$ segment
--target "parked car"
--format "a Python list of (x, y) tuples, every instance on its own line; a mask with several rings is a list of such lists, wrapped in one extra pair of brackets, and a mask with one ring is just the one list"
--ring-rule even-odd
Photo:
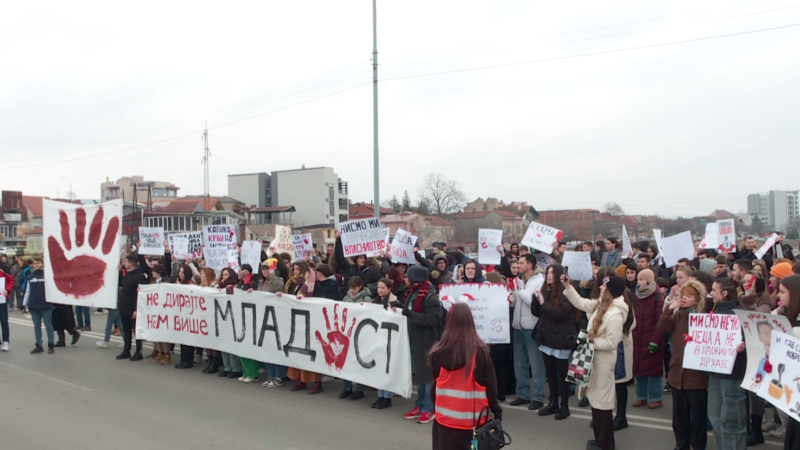
[(17, 255), (17, 253), (15, 249), (10, 247), (0, 247), (0, 254), (5, 254), (8, 258), (12, 258)]

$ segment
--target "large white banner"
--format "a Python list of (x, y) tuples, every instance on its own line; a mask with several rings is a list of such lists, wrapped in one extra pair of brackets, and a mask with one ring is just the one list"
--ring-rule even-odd
[(236, 234), (236, 227), (233, 225), (209, 225), (203, 227), (203, 234), (206, 247), (215, 247), (220, 246), (235, 249), (237, 241)]
[(509, 301), (508, 303), (509, 293), (508, 286), (504, 284), (474, 283), (462, 283), (458, 284), (441, 284), (440, 289), (440, 299), (444, 308), (448, 311), (458, 302), (463, 302), (467, 303), (472, 312), (478, 334), (485, 343), (492, 344), (510, 343)]
[(385, 239), (386, 234), (379, 220), (375, 218), (370, 218), (340, 223), (341, 241), (345, 258), (365, 254), (369, 257), (379, 255), (381, 250), (385, 250), (387, 242)]
[(165, 239), (164, 231), (162, 227), (139, 227), (139, 238), (138, 253), (144, 255), (156, 255), (163, 256), (165, 252), (163, 243)]
[(502, 241), (503, 231), (494, 229), (479, 229), (479, 237), (478, 260), (481, 265), (497, 265), (501, 264), (501, 253), (497, 251), (498, 246), (502, 245)]
[(198, 258), (202, 257), (202, 249), (203, 245), (202, 234), (201, 232), (189, 232), (185, 233), (175, 233), (167, 235), (167, 239), (170, 246), (171, 251), (178, 259), (182, 259), (187, 255), (178, 253), (180, 249), (176, 250), (175, 239), (180, 238), (186, 238), (188, 241), (186, 252), (193, 258)]
[(416, 242), (416, 237), (410, 233), (402, 229), (398, 229), (391, 244), (392, 263), (403, 263), (413, 265), (417, 263), (414, 255), (414, 246)]
[(45, 290), (48, 301), (52, 303), (107, 308), (117, 308), (120, 249), (119, 241), (122, 210), (121, 200), (114, 200), (97, 205), (78, 205), (48, 200), (43, 200), (43, 222)]
[(548, 254), (551, 254), (557, 243), (562, 237), (562, 231), (555, 228), (534, 222), (531, 222), (521, 243), (538, 251)]
[(142, 286), (139, 291), (136, 336), (152, 342), (168, 342), (218, 350), (254, 360), (287, 366), (329, 375), (399, 394), (408, 399), (412, 386), (409, 339), (406, 319), (401, 313), (372, 304), (346, 304), (330, 300), (308, 297), (298, 301), (294, 296), (236, 290), (231, 295), (219, 290), (187, 285), (162, 284)]

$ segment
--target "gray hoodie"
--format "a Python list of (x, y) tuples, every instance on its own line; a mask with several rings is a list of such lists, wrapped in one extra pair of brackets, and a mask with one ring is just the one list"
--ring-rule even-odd
[(354, 296), (351, 295), (349, 288), (343, 300), (344, 302), (353, 303), (358, 303), (362, 302), (371, 303), (372, 301), (372, 294), (370, 290), (365, 287), (359, 293)]

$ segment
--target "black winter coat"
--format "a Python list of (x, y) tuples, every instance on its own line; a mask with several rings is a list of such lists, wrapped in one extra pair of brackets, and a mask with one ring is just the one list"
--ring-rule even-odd
[(339, 287), (335, 277), (331, 277), (323, 281), (316, 283), (315, 288), (314, 296), (334, 300), (342, 300), (339, 291)]
[(120, 315), (127, 318), (131, 318), (137, 307), (138, 295), (138, 289), (139, 285), (145, 285), (149, 283), (147, 272), (141, 264), (126, 273), (122, 281), (118, 302), (118, 308)]
[(553, 349), (562, 349), (573, 350), (576, 345), (577, 334), (576, 333), (575, 320), (576, 316), (575, 309), (566, 297), (562, 295), (558, 306), (555, 306), (548, 301), (546, 301), (540, 305), (536, 298), (531, 304), (531, 311), (533, 315), (540, 318), (533, 331), (532, 335), (538, 345), (544, 345)]

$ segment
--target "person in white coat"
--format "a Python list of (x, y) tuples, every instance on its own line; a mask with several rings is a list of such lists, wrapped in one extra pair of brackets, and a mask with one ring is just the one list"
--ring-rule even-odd
[[(539, 318), (531, 313), (531, 302), (540, 291), (545, 279), (541, 272), (537, 267), (536, 258), (531, 254), (520, 255), (518, 264), (520, 280), (514, 284), (511, 302), (513, 308), (512, 321), (512, 333), (514, 368), (517, 384), (517, 398), (509, 404), (515, 406), (528, 404), (528, 410), (538, 410), (543, 407), (546, 373), (542, 356), (537, 343), (533, 338), (533, 331)], [(529, 368), (532, 375), (532, 381), (529, 377)]]
[(588, 384), (584, 389), (592, 409), (593, 428), (596, 439), (587, 442), (587, 450), (614, 450), (615, 445), (614, 436), (613, 410), (616, 398), (615, 381), (615, 368), (617, 360), (617, 349), (623, 338), (623, 327), (627, 319), (629, 308), (623, 296), (626, 288), (625, 280), (617, 276), (606, 277), (600, 280), (601, 295), (599, 300), (583, 299), (572, 286), (571, 280), (564, 274), (561, 278), (565, 288), (564, 294), (574, 307), (589, 314), (588, 337), (594, 345), (594, 354), (593, 365)]

